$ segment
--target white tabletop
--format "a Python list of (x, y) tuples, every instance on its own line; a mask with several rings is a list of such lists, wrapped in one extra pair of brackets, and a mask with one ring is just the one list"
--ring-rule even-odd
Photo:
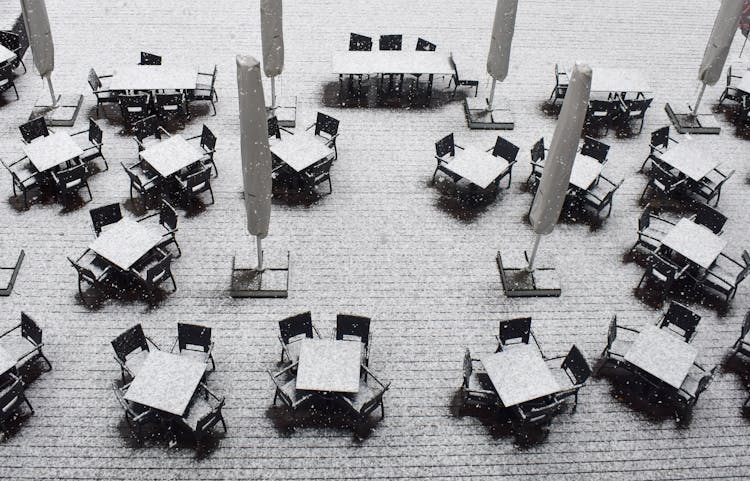
[(693, 180), (699, 181), (719, 165), (720, 161), (716, 160), (716, 153), (702, 148), (698, 142), (688, 138), (684, 138), (680, 143), (671, 145), (664, 153), (659, 155), (660, 160), (677, 169)]
[(508, 167), (508, 162), (501, 157), (497, 157), (483, 150), (473, 147), (466, 147), (464, 150), (456, 149), (455, 156), (446, 158), (447, 162), (443, 167), (467, 180), (481, 188), (484, 189), (493, 183)]
[(736, 88), (746, 93), (750, 94), (750, 70), (747, 70), (743, 75), (739, 82), (736, 84)]
[(0, 64), (10, 61), (16, 58), (16, 54), (5, 47), (1, 45), (0, 46)]
[(581, 155), (579, 152), (576, 156), (571, 173), (571, 174), (569, 183), (580, 189), (586, 190), (594, 183), (601, 174), (602, 168), (603, 167), (601, 163), (592, 157)]
[(198, 70), (194, 68), (164, 65), (129, 65), (118, 67), (114, 72), (109, 85), (109, 90), (187, 90), (196, 88)]
[(72, 139), (67, 133), (61, 132), (51, 133), (47, 136), (39, 137), (27, 144), (23, 144), (23, 150), (35, 168), (40, 172), (44, 172), (81, 155), (83, 151)]
[(297, 390), (304, 390), (328, 392), (356, 393), (359, 389), (360, 365), (362, 343), (353, 341), (321, 339), (302, 339), (301, 343), (296, 383)]
[(151, 350), (144, 361), (125, 395), (125, 399), (134, 402), (172, 414), (179, 416), (183, 415), (205, 372), (205, 364), (185, 357), (157, 350)]
[(127, 270), (162, 241), (162, 236), (140, 223), (129, 219), (122, 219), (116, 223), (107, 226), (92, 243), (89, 248), (122, 270)]
[(506, 348), (502, 351), (482, 356), (480, 359), (501, 400), (506, 407), (512, 406), (553, 394), (559, 391), (560, 387), (535, 345), (519, 344)]
[(625, 360), (670, 385), (679, 389), (687, 375), (697, 356), (697, 349), (675, 335), (650, 324), (640, 332), (625, 355)]
[(327, 146), (320, 140), (309, 134), (286, 135), (280, 140), (275, 141), (270, 147), (271, 152), (297, 172), (300, 172), (322, 160), (333, 157), (334, 153), (333, 149)]
[(376, 74), (380, 73), (405, 74), (413, 73), (447, 75), (455, 73), (449, 61), (449, 55), (433, 51), (385, 51), (375, 50), (373, 51), (357, 51), (337, 52), (332, 55), (332, 69), (334, 74)]
[(704, 269), (708, 269), (726, 246), (727, 242), (721, 237), (715, 234), (709, 229), (686, 218), (682, 218), (673, 226), (662, 240), (662, 244), (683, 256)]
[(176, 134), (153, 145), (152, 145), (140, 152), (141, 158), (157, 171), (159, 175), (165, 178), (194, 163), (200, 160), (205, 154), (195, 146), (189, 143), (185, 138), (178, 134)]
[(11, 354), (6, 350), (0, 347), (0, 375), (5, 373), (9, 371), (14, 367), (15, 367), (17, 363), (17, 359), (11, 356)]
[(651, 92), (651, 87), (647, 78), (643, 72), (639, 70), (631, 69), (600, 67), (594, 67), (593, 71), (591, 87), (591, 92), (600, 92), (604, 93), (615, 92)]

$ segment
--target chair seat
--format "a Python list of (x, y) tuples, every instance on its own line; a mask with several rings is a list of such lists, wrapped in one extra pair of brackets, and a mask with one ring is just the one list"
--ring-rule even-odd
[(37, 346), (32, 342), (26, 338), (21, 336), (19, 332), (15, 332), (0, 338), (0, 349), (4, 350), (10, 357), (20, 361), (30, 353), (37, 351)]
[(307, 395), (303, 392), (296, 389), (296, 378), (292, 378), (281, 386), (280, 389), (292, 402), (293, 406), (304, 399)]
[(197, 423), (204, 417), (212, 412), (213, 408), (211, 402), (204, 397), (200, 392), (197, 391), (190, 403), (187, 413), (182, 417), (182, 421), (193, 431), (197, 431)]
[(494, 390), (494, 387), (489, 377), (486, 373), (482, 373), (472, 372), (472, 374), (469, 378), (469, 384), (468, 389), (472, 391), (487, 390)]
[(301, 342), (295, 341), (296, 342), (291, 342), (286, 345), (286, 350), (289, 356), (291, 363), (295, 363), (299, 360), (299, 356), (301, 347)]
[(652, 226), (650, 226), (640, 232), (640, 234), (644, 236), (649, 237), (655, 240), (660, 240), (668, 233), (664, 231)]
[(734, 281), (742, 270), (742, 267), (728, 261), (724, 261), (720, 256), (713, 265), (708, 269), (713, 275), (709, 276), (706, 278), (712, 282), (717, 282), (720, 280), (729, 283), (733, 285)]
[(700, 380), (700, 378), (689, 374), (685, 379), (682, 384), (678, 393), (680, 397), (686, 400), (690, 398), (694, 398), (697, 393)]
[(144, 362), (146, 358), (149, 354), (149, 351), (143, 350), (139, 352), (131, 355), (126, 359), (125, 365), (127, 369), (131, 372), (133, 376), (137, 375)]
[(633, 342), (628, 340), (615, 339), (610, 347), (609, 352), (610, 356), (616, 358), (624, 358), (625, 355), (630, 348)]
[(346, 400), (353, 409), (360, 412), (365, 403), (372, 399), (376, 393), (376, 389), (367, 384), (364, 380), (360, 379), (359, 388), (357, 393), (346, 396)]

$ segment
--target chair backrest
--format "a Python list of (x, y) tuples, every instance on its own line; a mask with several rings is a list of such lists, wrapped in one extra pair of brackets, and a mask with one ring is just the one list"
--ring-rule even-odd
[(119, 202), (92, 209), (90, 211), (93, 227), (97, 236), (100, 234), (102, 227), (118, 222), (122, 219), (122, 214)]
[(338, 314), (336, 321), (336, 340), (342, 340), (347, 339), (349, 336), (358, 337), (363, 344), (368, 345), (369, 341), (369, 330), (371, 318), (362, 316), (345, 314)]
[[(59, 186), (65, 191), (71, 183), (80, 180), (85, 180), (87, 175), (86, 166), (83, 164), (78, 164), (67, 169), (59, 171), (55, 174), (59, 182)], [(76, 184), (75, 188), (81, 187), (85, 184), (82, 182)]]
[(436, 45), (424, 39), (420, 38), (418, 38), (416, 46), (416, 50), (419, 51), (435, 51), (437, 47)]
[(44, 117), (38, 117), (20, 126), (19, 129), (25, 142), (30, 142), (39, 137), (50, 135)]
[(577, 347), (578, 346), (573, 345), (561, 365), (562, 369), (566, 372), (569, 377), (574, 384), (579, 385), (584, 384), (591, 374), (591, 369), (586, 359)]
[(39, 345), (42, 343), (42, 330), (35, 322), (32, 318), (22, 311), (21, 314), (21, 336), (25, 338), (34, 344)]
[(124, 363), (129, 355), (134, 352), (140, 350), (150, 351), (144, 332), (140, 323), (133, 326), (115, 338), (111, 343), (114, 349), (116, 356)]
[(281, 131), (279, 127), (278, 120), (276, 116), (269, 117), (267, 122), (268, 136), (269, 137), (275, 136), (277, 139), (281, 139)]
[(455, 154), (454, 134), (451, 133), (435, 143), (436, 157), (443, 157), (446, 155), (454, 156)]
[(127, 111), (128, 114), (143, 114), (148, 111), (149, 96), (146, 92), (141, 94), (121, 94), (118, 96), (118, 100), (124, 115)]
[(372, 51), (372, 39), (366, 36), (354, 33), (351, 33), (350, 36), (349, 51)]
[(200, 434), (204, 433), (211, 429), (222, 419), (222, 414), (221, 412), (226, 400), (222, 398), (218, 401), (218, 405), (212, 408), (210, 412), (209, 412), (196, 421), (196, 432)]
[(499, 324), (499, 337), (501, 345), (506, 345), (516, 343), (523, 343), (528, 344), (531, 330), (531, 317), (524, 317), (501, 321)]
[(0, 33), (0, 45), (1, 45), (12, 51), (20, 47), (20, 37), (17, 33), (10, 31), (6, 30), (2, 30)]
[(183, 103), (183, 93), (157, 93), (155, 97), (157, 109), (168, 112), (178, 110), (182, 107)]
[(614, 102), (606, 100), (590, 99), (588, 106), (588, 114), (599, 113), (604, 113), (609, 115), (613, 112), (616, 105)]
[(178, 323), (177, 327), (178, 333), (178, 341), (179, 349), (183, 350), (190, 346), (201, 347), (204, 352), (208, 352), (211, 342), (212, 328), (198, 325), (183, 323)]
[(706, 204), (697, 204), (696, 206), (697, 212), (694, 221), (697, 224), (705, 226), (714, 233), (717, 234), (721, 232), (727, 220), (727, 217), (713, 208)]
[(535, 163), (539, 163), (543, 162), (545, 158), (545, 154), (544, 139), (540, 138), (532, 147), (531, 152), (531, 161)]
[(388, 50), (393, 51), (402, 49), (402, 35), (398, 34), (399, 35), (381, 35), (379, 41), (379, 50)]
[(607, 345), (607, 349), (611, 348), (615, 341), (617, 336), (617, 315), (613, 314), (608, 327)]
[(147, 269), (146, 276), (146, 283), (151, 286), (155, 286), (158, 285), (165, 280), (171, 277), (171, 268), (172, 254), (169, 253)]
[(662, 318), (659, 324), (659, 328), (666, 328), (682, 336), (686, 341), (690, 341), (701, 318), (702, 317), (682, 304), (675, 302), (671, 302), (666, 313)]
[(166, 200), (162, 200), (159, 215), (159, 220), (160, 224), (170, 230), (175, 230), (177, 227), (178, 218), (177, 214), (175, 210)]
[(313, 338), (313, 330), (311, 312), (307, 311), (293, 316), (288, 317), (279, 321), (280, 336), (284, 344), (288, 344), (290, 340), (299, 336), (303, 335), (307, 338)]
[(0, 396), (0, 421), (4, 422), (12, 417), (17, 409), (23, 401), (24, 397), (24, 388), (23, 383), (20, 378), (13, 382), (9, 388), (5, 388)]
[(313, 179), (315, 186), (322, 182), (328, 180), (330, 176), (330, 170), (332, 166), (334, 160), (332, 157), (316, 163), (305, 170), (305, 174), (311, 179)]
[(745, 279), (750, 272), (750, 254), (747, 250), (743, 250), (742, 254), (742, 258), (745, 265), (737, 276), (735, 283), (736, 287), (741, 281)]
[(210, 187), (211, 167), (209, 166), (187, 176), (185, 180), (186, 190), (191, 193), (196, 194), (208, 190)]
[(652, 264), (649, 272), (651, 276), (662, 282), (668, 287), (670, 286), (675, 279), (678, 268), (669, 261), (657, 255), (652, 255)]
[(385, 393), (389, 388), (391, 383), (389, 382), (375, 389), (372, 395), (362, 406), (360, 410), (360, 414), (366, 415), (370, 413), (376, 409), (382, 402), (383, 397)]
[(610, 148), (608, 145), (589, 137), (585, 137), (583, 145), (581, 149), (581, 154), (587, 156), (591, 157), (597, 160), (602, 163), (606, 160), (608, 152)]
[(143, 184), (139, 176), (130, 168), (121, 163), (123, 167), (131, 182), (131, 185), (135, 185), (141, 188), (142, 188)]
[(88, 82), (92, 90), (96, 92), (101, 89), (103, 85), (102, 85), (101, 81), (96, 72), (93, 68), (91, 68), (88, 75)]
[(455, 62), (452, 52), (449, 55), (449, 65), (450, 65), (454, 72), (454, 78), (458, 84), (460, 81), (456, 63)]
[(315, 127), (315, 135), (320, 135), (321, 132), (325, 133), (331, 136), (335, 136), (338, 132), (339, 124), (339, 120), (336, 119), (321, 112), (318, 112)]
[(745, 315), (742, 326), (741, 331), (740, 339), (744, 338), (750, 331), (750, 310), (748, 310), (748, 311)]
[(625, 103), (629, 114), (631, 118), (643, 118), (646, 112), (653, 100), (653, 98), (647, 98), (649, 99), (644, 99), (626, 100)]
[(498, 136), (495, 144), (493, 148), (492, 155), (498, 157), (502, 158), (509, 162), (515, 162), (519, 149), (516, 145), (508, 141), (500, 136)]
[(161, 65), (162, 60), (161, 56), (145, 52), (140, 52), (140, 65)]
[(556, 80), (556, 82), (558, 86), (563, 85), (567, 85), (567, 82), (563, 82), (560, 80), (564, 79), (567, 79), (567, 74), (565, 71), (561, 70), (558, 63), (555, 63), (554, 69)]
[(658, 148), (667, 148), (669, 143), (670, 126), (666, 126), (652, 132), (651, 137), (650, 146)]
[(213, 150), (215, 147), (217, 138), (209, 128), (204, 124), (202, 130), (201, 139), (200, 143), (203, 148), (209, 150)]
[(657, 185), (658, 188), (668, 194), (669, 193), (676, 189), (676, 185), (680, 179), (679, 179), (659, 164), (659, 163), (652, 163), (652, 168), (649, 174), (652, 179), (651, 183)]
[(156, 138), (160, 138), (160, 133), (158, 127), (158, 119), (156, 115), (151, 115), (134, 123), (132, 129), (134, 136), (140, 141), (141, 141), (150, 136), (155, 136)]
[(89, 126), (88, 137), (90, 142), (97, 145), (101, 145), (103, 142), (103, 131), (94, 120), (93, 118), (89, 118)]

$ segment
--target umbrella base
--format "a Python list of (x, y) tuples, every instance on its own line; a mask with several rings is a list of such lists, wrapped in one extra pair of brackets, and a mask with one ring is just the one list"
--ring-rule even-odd
[(668, 102), (665, 106), (665, 110), (676, 129), (681, 134), (689, 133), (694, 134), (719, 134), (721, 129), (714, 115), (709, 112), (699, 112), (697, 115), (693, 114), (689, 104), (685, 109), (685, 113), (676, 113)]
[(40, 117), (44, 117), (48, 126), (61, 126), (70, 127), (74, 125), (82, 103), (83, 96), (80, 94), (65, 94), (58, 96), (57, 106), (53, 107), (49, 96), (39, 98), (36, 103), (29, 118), (31, 120)]
[[(277, 118), (279, 126), (289, 128), (296, 128), (297, 96), (291, 96), (285, 97), (281, 96), (277, 96), (277, 105), (275, 109), (275, 114)], [(272, 114), (272, 109), (268, 108), (267, 109), (269, 116)]]
[(25, 256), (25, 251), (21, 250), (15, 263), (13, 266), (4, 266), (0, 267), (0, 296), (9, 296), (12, 291), (23, 260)]
[[(516, 267), (508, 267), (503, 264), (503, 260), (500, 252), (498, 252), (496, 259), (504, 292), (507, 297), (559, 297), (561, 293), (560, 283), (554, 268), (548, 267), (536, 267), (533, 272), (528, 272), (523, 268), (526, 266)], [(527, 257), (525, 250), (523, 255)]]
[(287, 252), (287, 263), (286, 267), (267, 267), (262, 271), (258, 271), (254, 268), (244, 267), (237, 267), (236, 262), (236, 255), (232, 261), (232, 266), (230, 292), (230, 296), (234, 298), (288, 298), (289, 272), (289, 252)]
[[(499, 98), (495, 102), (496, 106), (491, 110), (487, 110), (488, 104), (488, 99), (474, 97), (464, 99), (464, 106), (466, 118), (469, 128), (476, 129), (510, 130), (514, 129), (514, 118), (512, 113), (508, 107), (509, 103), (508, 100)], [(497, 105), (506, 106), (501, 108)]]

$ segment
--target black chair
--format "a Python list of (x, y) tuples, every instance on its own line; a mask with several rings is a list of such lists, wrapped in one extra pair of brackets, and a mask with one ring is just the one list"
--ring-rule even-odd
[(90, 188), (87, 181), (88, 173), (85, 164), (78, 164), (69, 168), (50, 173), (54, 182), (59, 199), (63, 201), (80, 190), (85, 188), (89, 194), (90, 200), (93, 200)]
[(183, 176), (178, 175), (176, 177), (181, 193), (182, 198), (188, 201), (196, 197), (200, 194), (207, 191), (210, 193), (212, 205), (215, 201), (211, 185), (211, 166), (205, 166), (196, 172), (188, 173)]
[(559, 366), (559, 370), (563, 373), (557, 378), (565, 383), (561, 392), (557, 393), (555, 396), (558, 400), (562, 400), (572, 396), (574, 397), (574, 410), (578, 402), (578, 393), (581, 387), (583, 387), (590, 376), (592, 372), (590, 367), (586, 359), (577, 347), (573, 345), (567, 355), (546, 359), (547, 362), (563, 359), (562, 363)]
[(438, 171), (441, 171), (450, 177), (455, 181), (458, 180), (458, 176), (452, 172), (444, 168), (444, 164), (449, 162), (448, 157), (455, 157), (455, 149), (458, 148), (462, 150), (464, 148), (454, 143), (454, 134), (452, 133), (435, 142), (435, 148), (436, 152), (435, 156), (436, 162), (436, 167), (432, 177), (432, 182), (435, 183), (435, 177)]
[(42, 117), (38, 117), (20, 126), (19, 129), (25, 143), (29, 143), (40, 137), (45, 137), (49, 135), (49, 131), (45, 119)]
[(126, 372), (131, 379), (136, 376), (142, 365), (148, 355), (150, 350), (149, 343), (155, 348), (160, 349), (149, 337), (145, 335), (140, 323), (126, 330), (111, 341), (115, 354), (115, 358), (121, 369), (121, 376), (124, 383)]
[(4, 65), (0, 67), (0, 94), (12, 88), (14, 90), (17, 100), (19, 99), (18, 92), (14, 82), (14, 76), (10, 65)]
[(76, 269), (78, 276), (78, 287), (79, 293), (83, 299), (84, 295), (82, 285), (85, 281), (91, 288), (106, 288), (114, 275), (114, 271), (112, 267), (90, 250), (86, 250), (80, 257), (75, 260), (68, 257), (69, 262)]
[(707, 228), (717, 235), (721, 233), (726, 222), (728, 220), (726, 216), (706, 204), (696, 204), (696, 214), (693, 220), (694, 222)]
[(369, 333), (371, 318), (363, 316), (344, 314), (338, 314), (336, 321), (335, 340), (347, 340), (358, 341), (362, 343), (361, 364), (369, 366), (369, 346), (370, 333)]
[(742, 256), (743, 262), (738, 261), (722, 253), (719, 256), (706, 272), (706, 276), (703, 278), (701, 283), (703, 287), (720, 293), (724, 296), (727, 303), (735, 296), (738, 286), (747, 276), (750, 272), (750, 255), (747, 251), (743, 251)]
[(130, 273), (149, 291), (153, 291), (168, 279), (172, 281), (173, 287), (172, 293), (177, 290), (176, 282), (171, 271), (171, 264), (173, 257), (171, 253), (168, 253), (157, 247), (148, 255), (140, 260), (130, 268)]
[(138, 146), (138, 152), (142, 151), (149, 147), (159, 143), (163, 134), (168, 138), (170, 135), (160, 124), (156, 115), (151, 115), (135, 122), (132, 127), (134, 139)]
[(689, 181), (688, 186), (688, 190), (694, 195), (708, 203), (715, 199), (714, 205), (718, 205), (723, 185), (732, 177), (735, 172), (734, 169), (726, 174), (717, 169), (714, 169), (698, 182)]
[(584, 207), (593, 210), (597, 217), (601, 217), (601, 212), (606, 208), (608, 208), (607, 218), (611, 213), (614, 193), (620, 188), (625, 179), (622, 179), (618, 182), (614, 182), (600, 174), (599, 179), (605, 182), (597, 182), (588, 189), (583, 192), (582, 198)]
[(689, 266), (687, 265), (680, 269), (673, 263), (661, 256), (654, 254), (651, 259), (651, 265), (647, 267), (636, 288), (639, 291), (643, 283), (647, 278), (651, 281), (655, 281), (659, 283), (663, 286), (663, 291), (665, 295), (669, 293), (673, 284), (677, 279), (681, 278)]
[(677, 335), (686, 342), (689, 343), (694, 339), (696, 327), (702, 317), (685, 306), (679, 303), (672, 301), (667, 310), (657, 323), (657, 327), (667, 330)]
[(580, 153), (585, 156), (593, 158), (602, 164), (606, 163), (607, 159), (607, 156), (610, 146), (590, 137), (585, 137)]
[(461, 388), (462, 408), (467, 405), (494, 408), (500, 404), (500, 399), (489, 377), (481, 364), (481, 360), (472, 358), (470, 350), (466, 347), (463, 360), (463, 380)]
[[(211, 130), (204, 124), (200, 135), (187, 138), (186, 140), (200, 139), (200, 144), (199, 144), (205, 155), (203, 163), (207, 165), (211, 165), (214, 170), (215, 176), (218, 177), (218, 169), (216, 166), (214, 159), (215, 148), (217, 139)], [(272, 124), (272, 118), (275, 122), (275, 129), (279, 131), (278, 121), (275, 116), (268, 119), (269, 137), (271, 134)], [(278, 132), (278, 138), (280, 138), (280, 132)]]
[(183, 93), (155, 93), (155, 111), (161, 125), (165, 125), (174, 120), (179, 121), (184, 127), (186, 115), (185, 100)]
[(292, 363), (296, 363), (299, 357), (300, 339), (306, 338), (321, 337), (312, 323), (311, 312), (308, 311), (303, 313), (288, 317), (279, 321), (280, 334), (279, 339), (282, 346), (281, 362), (284, 362), (284, 356)]
[(527, 188), (531, 191), (534, 192), (538, 186), (543, 173), (545, 158), (545, 152), (544, 139), (540, 138), (532, 147), (530, 152), (531, 160), (531, 171), (526, 181)]
[(25, 157), (7, 165), (4, 161), (0, 160), (2, 164), (11, 175), (12, 181), (13, 195), (16, 196), (20, 193), (23, 194), (24, 207), (28, 209), (29, 194), (34, 191), (41, 192), (41, 186), (38, 180), (39, 174), (30, 162), (27, 161)]
[(654, 163), (649, 174), (649, 180), (642, 193), (640, 200), (642, 201), (648, 192), (651, 191), (660, 194), (661, 196), (668, 197), (684, 191), (686, 187), (686, 177), (681, 178), (675, 175), (670, 171), (666, 169), (659, 163)]
[(748, 93), (743, 91), (732, 85), (733, 79), (741, 79), (742, 76), (733, 75), (731, 65), (727, 67), (726, 82), (725, 88), (719, 98), (719, 107), (721, 107), (724, 101), (729, 100), (741, 104), (748, 95)]
[(305, 129), (309, 130), (315, 126), (314, 135), (322, 141), (325, 145), (334, 149), (334, 159), (338, 159), (337, 146), (336, 141), (338, 136), (339, 120), (336, 119), (321, 112), (317, 112), (316, 122)]
[(747, 334), (750, 333), (750, 310), (745, 315), (741, 329), (740, 335), (733, 345), (732, 350), (732, 357), (738, 354), (742, 354), (745, 356), (750, 358), (750, 336)]
[(112, 75), (99, 76), (93, 68), (89, 70), (88, 78), (88, 82), (97, 100), (97, 114), (100, 115), (100, 108), (102, 104), (118, 103), (118, 96), (119, 92), (111, 90), (102, 83), (102, 79), (112, 77)]
[(172, 347), (170, 352), (174, 353), (176, 348), (179, 355), (180, 355), (205, 364), (207, 369), (209, 360), (212, 365), (212, 370), (215, 370), (215, 362), (212, 353), (214, 345), (212, 338), (212, 328), (199, 325), (183, 323), (178, 322), (177, 327), (178, 334)]
[(621, 111), (617, 117), (617, 122), (623, 127), (629, 127), (631, 122), (640, 120), (640, 125), (638, 131), (639, 135), (641, 133), (645, 119), (645, 114), (653, 100), (653, 98), (649, 98), (647, 99), (621, 100)]
[(454, 85), (452, 96), (455, 97), (458, 87), (463, 86), (475, 89), (475, 98), (478, 93), (479, 80), (472, 80), (462, 79), (459, 75), (459, 73), (454, 59), (452, 53), (451, 53), (449, 57), (449, 61), (450, 65), (453, 70), (453, 73), (449, 82), (448, 87), (449, 89), (452, 82)]
[(114, 203), (89, 210), (94, 231), (97, 237), (101, 233), (102, 229), (108, 225), (116, 223), (122, 219), (122, 212), (119, 203)]
[(397, 51), (402, 49), (402, 35), (381, 35), (379, 39), (379, 49), (387, 51)]
[(380, 406), (382, 420), (384, 417), (384, 407), (383, 396), (390, 386), (390, 382), (386, 383), (379, 379), (366, 367), (362, 365), (362, 370), (366, 373), (365, 377), (360, 379), (358, 392), (351, 395), (337, 397), (349, 408), (350, 413), (354, 415), (359, 426), (365, 425), (370, 415)]
[(372, 41), (371, 37), (369, 37), (354, 33), (350, 33), (349, 51), (372, 51)]
[(122, 166), (129, 178), (130, 184), (130, 198), (134, 201), (134, 191), (138, 193), (141, 197), (147, 198), (159, 193), (161, 189), (160, 177), (149, 170), (143, 168), (143, 163), (139, 162), (129, 167), (121, 163)]
[(196, 88), (186, 91), (187, 110), (189, 115), (189, 108), (190, 102), (199, 101), (205, 101), (210, 102), (214, 116), (216, 115), (215, 102), (219, 101), (218, 95), (215, 88), (215, 83), (217, 75), (217, 66), (215, 65), (212, 73), (198, 72), (198, 79), (205, 79), (196, 83)]
[(73, 136), (88, 133), (88, 140), (91, 145), (83, 149), (83, 153), (79, 158), (84, 163), (88, 163), (97, 158), (102, 158), (105, 166), (105, 170), (108, 170), (108, 163), (102, 151), (103, 143), (103, 132), (93, 118), (89, 118), (89, 128), (70, 135)]
[(296, 376), (297, 364), (295, 363), (275, 373), (267, 369), (267, 371), (275, 386), (273, 405), (275, 406), (279, 398), (291, 413), (294, 421), (296, 420), (296, 413), (303, 405), (314, 399), (314, 395), (307, 391), (299, 391), (296, 387)]
[(655, 253), (661, 246), (662, 239), (674, 225), (674, 222), (662, 218), (652, 213), (651, 205), (647, 205), (639, 218), (638, 227), (638, 239), (631, 249), (631, 251), (640, 245), (644, 246), (650, 253)]
[(143, 426), (153, 422), (158, 422), (160, 419), (156, 410), (124, 399), (130, 384), (119, 388), (113, 381), (112, 386), (115, 397), (123, 410), (125, 415), (126, 421), (130, 429), (136, 428), (136, 438), (140, 444), (142, 441), (142, 430)]
[(181, 425), (192, 433), (196, 443), (200, 443), (203, 438), (220, 422), (225, 433), (227, 430), (226, 424), (222, 412), (223, 407), (225, 403), (225, 399), (210, 391), (204, 383), (200, 383), (189, 404), (187, 411), (180, 419)]
[(162, 234), (163, 240), (157, 247), (165, 249), (173, 243), (178, 252), (175, 258), (181, 257), (181, 250), (175, 236), (177, 230), (178, 217), (174, 208), (164, 199), (162, 199), (159, 211), (155, 213), (150, 214), (138, 219), (138, 222), (142, 222), (157, 216), (159, 224), (164, 230)]
[(332, 193), (332, 184), (330, 170), (333, 163), (333, 158), (325, 159), (305, 169), (298, 174), (305, 190), (311, 192), (315, 192), (318, 185), (328, 182), (329, 186), (329, 190), (328, 195)]
[(650, 160), (657, 162), (661, 162), (657, 154), (663, 154), (669, 146), (670, 141), (674, 143), (680, 143), (671, 137), (670, 136), (670, 126), (666, 126), (651, 132), (650, 153), (644, 161), (639, 170), (639, 172), (643, 172), (647, 162)]
[(25, 395), (23, 381), (13, 373), (8, 373), (13, 382), (7, 387), (0, 391), (0, 428), (4, 433), (9, 427), (9, 422), (15, 419), (24, 403), (28, 406), (31, 414), (34, 414), (34, 409)]
[(499, 322), (499, 332), (496, 337), (498, 344), (496, 352), (498, 352), (517, 344), (529, 344), (529, 340), (533, 339), (541, 354), (542, 350), (531, 328), (532, 317), (523, 317), (521, 318), (515, 318)]
[(562, 407), (563, 401), (558, 399), (554, 395), (518, 405), (512, 407), (511, 411), (514, 415), (513, 423), (515, 431), (521, 435), (530, 428), (545, 427), (549, 425), (554, 417)]
[(500, 136), (498, 136), (495, 145), (491, 150), (493, 156), (502, 158), (507, 161), (508, 164), (506, 168), (495, 181), (498, 182), (507, 176), (508, 178), (508, 184), (507, 188), (510, 188), (512, 175), (512, 169), (517, 160), (517, 155), (520, 148)]
[(715, 365), (710, 371), (695, 362), (679, 389), (674, 395), (675, 407), (675, 411), (678, 421), (688, 416), (690, 411), (694, 406), (702, 393), (707, 389), (714, 377), (717, 367)]
[[(625, 361), (625, 355), (633, 343), (639, 331), (635, 329), (623, 326), (617, 325), (617, 315), (613, 314), (608, 329), (607, 344), (601, 354), (599, 363), (594, 371), (594, 375), (598, 375), (601, 370), (605, 367), (619, 368), (628, 365)], [(623, 331), (623, 335), (618, 335), (619, 331)], [(629, 336), (625, 339), (623, 336)]]
[(589, 101), (585, 123), (587, 130), (599, 132), (603, 126), (605, 129), (605, 135), (608, 133), (609, 129), (612, 124), (618, 110), (618, 104), (612, 101), (598, 100), (593, 99)]
[(549, 98), (548, 102), (554, 105), (559, 100), (564, 98), (566, 94), (569, 84), (569, 77), (566, 72), (560, 69), (558, 64), (556, 63), (554, 68), (555, 76), (555, 85)]
[[(17, 360), (16, 369), (21, 369), (25, 366), (38, 359), (42, 359), (46, 363), (48, 371), (52, 369), (51, 363), (44, 353), (43, 348), (44, 344), (42, 339), (43, 331), (32, 318), (22, 311), (21, 314), (21, 320), (19, 324), (0, 334), (0, 346), (7, 352), (14, 356)], [(20, 336), (14, 336), (10, 335), (15, 331), (19, 331)]]
[(19, 65), (23, 66), (24, 72), (25, 74), (27, 70), (23, 61), (23, 57), (28, 46), (22, 45), (20, 34), (10, 31), (4, 30), (0, 32), (0, 45), (14, 53), (17, 56), (8, 63), (12, 70), (15, 70)]
[(416, 46), (416, 51), (435, 51), (437, 47), (435, 44), (421, 38), (418, 38)]
[(132, 129), (135, 123), (150, 116), (150, 110), (151, 106), (150, 101), (150, 95), (146, 93), (140, 93), (138, 94), (122, 94), (118, 95), (117, 100), (119, 104), (122, 117), (128, 129)]
[(162, 58), (161, 56), (145, 52), (140, 52), (140, 60), (139, 65), (162, 65)]

